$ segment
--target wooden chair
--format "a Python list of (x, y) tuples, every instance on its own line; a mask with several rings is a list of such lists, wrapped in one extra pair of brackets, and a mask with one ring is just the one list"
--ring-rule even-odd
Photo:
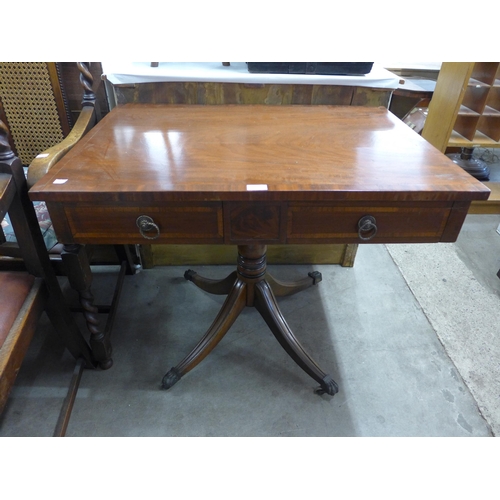
[[(96, 122), (100, 114), (97, 97), (93, 90), (93, 79), (89, 63), (76, 63), (83, 92), (82, 107), (74, 124), (62, 78), (62, 66), (58, 63), (0, 63), (0, 119), (4, 118), (9, 130), (15, 132), (8, 138), (11, 148), (25, 166), (28, 188), (32, 186), (44, 175), (73, 147)], [(109, 335), (112, 325), (108, 320), (105, 332), (101, 331), (97, 313), (109, 313), (110, 318), (114, 317), (124, 273), (133, 274), (142, 267), (127, 246), (114, 246), (116, 263), (122, 264), (113, 301), (111, 306), (94, 307), (91, 289), (93, 277), (90, 267), (92, 249), (78, 245), (59, 245), (44, 202), (35, 202), (35, 208), (52, 264), (58, 275), (66, 275), (72, 288), (78, 292), (82, 311), (85, 316), (89, 330), (92, 334), (91, 343), (99, 337)], [(14, 233), (6, 231), (6, 243), (0, 251), (0, 269), (25, 269), (25, 264)], [(103, 341), (95, 343), (96, 355), (102, 368), (110, 368), (110, 352), (102, 352)], [(95, 263), (109, 264), (109, 261), (99, 261)]]
[[(36, 330), (39, 317), (45, 311), (70, 352), (77, 360), (80, 368), (86, 366), (95, 367), (97, 363), (89, 346), (74, 320), (60, 287), (59, 282), (49, 258), (33, 205), (29, 198), (27, 184), (22, 164), (12, 151), (9, 144), (7, 127), (0, 120), (0, 219), (8, 212), (16, 235), (26, 271), (0, 270), (0, 413), (2, 412), (26, 352)], [(72, 394), (65, 404), (65, 410), (58, 425), (60, 430), (65, 431), (72, 403), (77, 386), (70, 389)], [(5, 240), (0, 246), (6, 245)]]

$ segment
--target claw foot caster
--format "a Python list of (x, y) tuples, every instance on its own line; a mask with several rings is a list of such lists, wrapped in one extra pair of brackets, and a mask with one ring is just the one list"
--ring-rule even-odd
[(162, 384), (161, 388), (166, 390), (170, 388), (181, 379), (181, 376), (178, 371), (174, 368), (171, 368), (163, 378), (162, 380)]
[(322, 274), (318, 271), (312, 271), (314, 272), (309, 272), (308, 275), (313, 281), (313, 285), (315, 285), (320, 282), (322, 281)]
[(192, 281), (193, 277), (198, 274), (196, 272), (190, 269), (184, 272), (184, 278), (189, 281)]
[(328, 394), (332, 396), (334, 396), (339, 390), (338, 386), (330, 375), (327, 375), (322, 379), (320, 387), (315, 390), (315, 393), (319, 395)]

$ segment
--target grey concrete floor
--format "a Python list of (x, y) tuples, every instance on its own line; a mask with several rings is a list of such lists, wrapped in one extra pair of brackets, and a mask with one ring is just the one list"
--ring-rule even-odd
[[(184, 267), (154, 268), (126, 278), (113, 336), (114, 365), (109, 371), (84, 371), (66, 436), (445, 436), (468, 437), (491, 436), (500, 431), (499, 386), (500, 334), (497, 321), (500, 302), (500, 235), (495, 231), (500, 223), (500, 215), (469, 215), (457, 243), (428, 245), (360, 245), (354, 268), (331, 266), (271, 266), (271, 272), (280, 279), (297, 279), (316, 269), (323, 274), (323, 282), (297, 295), (278, 299), (281, 309), (300, 342), (324, 370), (333, 376), (341, 390), (333, 397), (313, 393), (318, 384), (293, 363), (274, 338), (255, 309), (247, 308), (215, 350), (199, 365), (168, 391), (160, 390), (161, 377), (191, 350), (214, 318), (225, 297), (207, 294), (183, 279)], [(74, 361), (61, 345), (47, 320), (43, 319), (0, 421), (0, 436), (51, 436), (73, 371)], [(100, 273), (95, 279), (96, 295), (110, 295), (114, 276)], [(209, 277), (223, 277), (233, 270), (233, 266), (200, 266), (195, 269)]]

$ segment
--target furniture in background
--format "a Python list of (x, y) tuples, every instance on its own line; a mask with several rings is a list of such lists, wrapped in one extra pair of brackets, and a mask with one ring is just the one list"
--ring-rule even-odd
[[(217, 63), (162, 63), (160, 67), (150, 68), (149, 63), (134, 63), (127, 67), (119, 65), (115, 67), (103, 63), (104, 77), (111, 108), (129, 103), (156, 104), (227, 105), (346, 105), (375, 107), (379, 106), (388, 107), (392, 93), (399, 83), (399, 77), (379, 67), (375, 67), (370, 74), (361, 76), (257, 74), (249, 73), (246, 63), (233, 62), (227, 65)], [(144, 267), (163, 265), (230, 264), (236, 259), (236, 249), (226, 246), (184, 245), (141, 245)], [(318, 245), (312, 243), (306, 246), (271, 244), (268, 249), (268, 260), (272, 263), (338, 264), (349, 267), (354, 264), (357, 244), (344, 244)]]
[(500, 62), (476, 62), (450, 63), (444, 62), (441, 67), (434, 94), (429, 106), (427, 119), (421, 135), (444, 153), (448, 153), (453, 160), (471, 174), (484, 181), (491, 190), (492, 194), (487, 202), (475, 202), (471, 209), (471, 213), (500, 213), (500, 184), (498, 180), (487, 182), (489, 172), (487, 164), (472, 157), (473, 148), (500, 148)]
[(397, 88), (393, 92), (389, 108), (398, 118), (404, 119), (410, 111), (417, 107), (423, 108), (423, 103), (420, 101), (430, 100), (434, 92), (441, 65), (441, 63), (421, 63), (387, 62), (383, 64), (384, 68), (400, 77), (400, 82)]
[(425, 124), (427, 118), (428, 112), (428, 106), (431, 99), (427, 98), (422, 98), (408, 111), (406, 115), (401, 118), (403, 122), (411, 128), (417, 133), (421, 134)]
[(404, 120), (413, 109), (420, 107), (428, 106), (433, 94), (435, 86), (435, 82), (429, 80), (425, 82), (425, 86), (423, 87), (424, 82), (419, 80), (405, 79), (403, 83), (394, 91), (389, 108), (398, 118)]
[[(13, 136), (8, 141), (26, 167), (28, 187), (32, 185), (53, 167), (95, 124), (100, 114), (99, 101), (93, 89), (93, 76), (88, 63), (73, 63), (71, 67), (56, 63), (37, 62), (33, 63), (12, 63), (0, 62), (0, 96), (3, 116)], [(112, 247), (116, 253), (107, 261), (93, 255), (104, 247), (86, 247), (79, 245), (64, 246), (58, 242), (47, 206), (43, 202), (34, 204), (46, 246), (57, 274), (67, 276), (71, 287), (78, 292), (81, 308), (91, 333), (101, 332), (97, 313), (109, 313), (108, 319), (112, 319), (117, 306), (124, 273), (132, 274), (138, 269), (129, 247), (119, 245)], [(122, 263), (111, 306), (94, 307), (91, 291), (92, 275), (89, 262), (91, 258), (93, 263)], [(17, 235), (7, 227), (5, 231), (7, 243), (0, 248), (0, 269), (23, 269), (25, 265), (20, 248), (16, 241)], [(74, 106), (74, 86), (68, 98), (62, 74), (66, 74), (66, 85), (70, 77), (75, 80), (79, 77), (81, 108), (76, 118), (68, 105), (70, 97)], [(112, 328), (112, 324), (108, 321), (106, 332)]]
[(374, 62), (296, 62), (247, 62), (247, 68), (250, 73), (296, 74), (340, 75), (351, 75), (358, 76), (365, 75), (371, 72)]
[[(67, 424), (78, 385), (79, 377), (84, 366), (95, 367), (96, 362), (89, 346), (75, 322), (61, 290), (60, 285), (49, 258), (33, 205), (29, 198), (26, 180), (22, 164), (12, 151), (8, 139), (8, 130), (0, 120), (0, 220), (8, 212), (19, 246), (26, 270), (22, 271), (0, 270), (0, 414), (3, 409), (36, 329), (41, 315), (45, 310), (55, 329), (72, 355), (77, 359), (77, 368), (56, 428), (56, 435), (62, 435)], [(0, 243), (0, 247), (6, 245), (4, 238)]]
[[(385, 108), (353, 106), (267, 106), (127, 104), (116, 107), (60, 161), (59, 170), (44, 177), (30, 190), (31, 199), (46, 201), (59, 237), (65, 244), (137, 244), (143, 242), (158, 244), (225, 245), (237, 248), (237, 270), (219, 281), (204, 278), (189, 270), (184, 277), (208, 292), (228, 295), (219, 313), (195, 349), (164, 377), (163, 386), (168, 389), (204, 358), (224, 336), (245, 306), (255, 306), (290, 357), (320, 385), (319, 392), (336, 393), (337, 385), (302, 348), (280, 310), (275, 297), (297, 292), (322, 280), (317, 273), (294, 283), (280, 283), (267, 272), (267, 245), (451, 242), (456, 240), (472, 200), (485, 200), (490, 190), (448, 159)], [(95, 171), (95, 165), (106, 154), (106, 169)]]

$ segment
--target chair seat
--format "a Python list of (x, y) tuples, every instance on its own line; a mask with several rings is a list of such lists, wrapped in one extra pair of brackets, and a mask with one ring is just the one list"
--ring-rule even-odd
[[(5, 341), (15, 320), (17, 317), (34, 283), (35, 277), (26, 273), (20, 272), (2, 272), (0, 275), (0, 304), (3, 304), (0, 308), (0, 349)], [(8, 303), (9, 307), (5, 307)]]

